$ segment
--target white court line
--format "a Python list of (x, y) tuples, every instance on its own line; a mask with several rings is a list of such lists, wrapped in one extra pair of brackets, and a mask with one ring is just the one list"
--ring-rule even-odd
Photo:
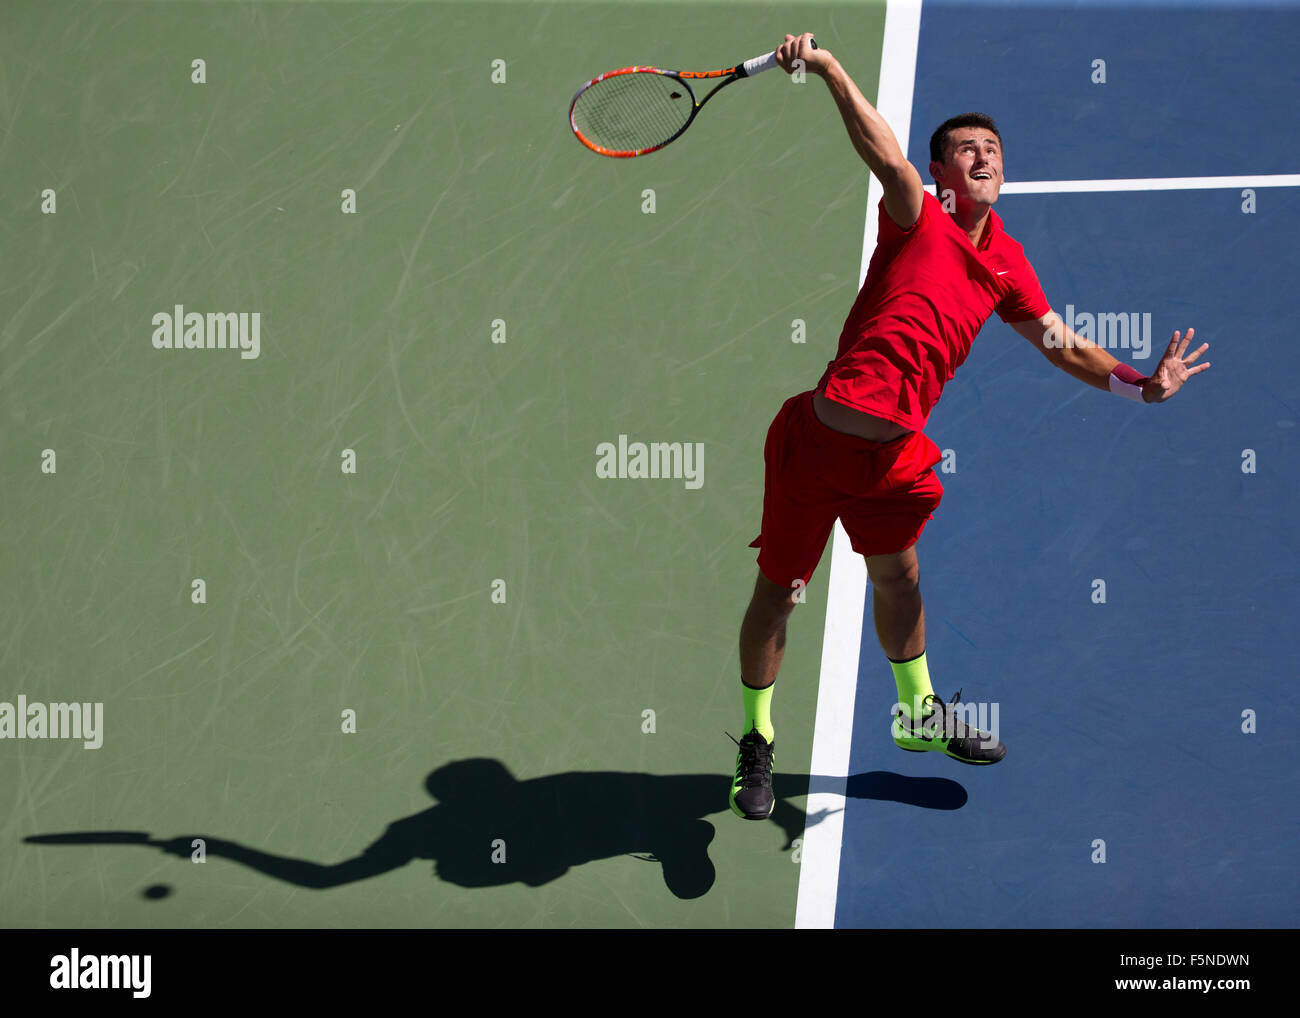
[(1024, 194), (1214, 189), (1231, 189), (1300, 186), (1300, 174), (1281, 174), (1275, 175), (1163, 178), (1106, 179), (1061, 181), (1005, 182), (1000, 190), (1000, 194)]
[[(834, 928), (846, 792), (867, 581), (865, 562), (853, 549), (838, 520), (833, 533), (825, 627), (814, 732), (807, 816), (826, 815), (803, 833), (795, 928)], [(902, 151), (907, 152), (911, 115), (922, 0), (888, 0), (884, 30), (877, 109), (896, 134)], [(869, 184), (859, 288), (864, 280), (877, 237), (878, 204), (884, 192), (873, 175)]]
[[(999, 194), (1036, 194), (1211, 189), (1231, 189), (1300, 186), (1300, 174), (1277, 174), (1272, 175), (1219, 176), (1207, 177), (1090, 179), (1082, 180), (1003, 182)], [(933, 195), (937, 190), (932, 183), (924, 188)]]

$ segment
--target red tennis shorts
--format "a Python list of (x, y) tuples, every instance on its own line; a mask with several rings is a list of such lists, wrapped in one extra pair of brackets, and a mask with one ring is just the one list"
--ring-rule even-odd
[(798, 579), (807, 584), (819, 562), (836, 519), (840, 519), (855, 551), (865, 556), (898, 553), (914, 545), (941, 500), (943, 488), (932, 467), (942, 459), (942, 452), (919, 430), (882, 444), (829, 429), (814, 415), (811, 390), (788, 398), (770, 425), (765, 444), (765, 481), (761, 535), (749, 546), (759, 548), (758, 567), (769, 580), (781, 586), (793, 587)]

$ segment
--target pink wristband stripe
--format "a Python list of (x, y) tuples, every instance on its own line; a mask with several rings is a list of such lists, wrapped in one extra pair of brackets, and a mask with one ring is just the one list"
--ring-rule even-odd
[(1137, 402), (1145, 402), (1142, 396), (1142, 388), (1148, 378), (1142, 375), (1129, 365), (1118, 362), (1113, 368), (1108, 380), (1108, 385), (1111, 392)]

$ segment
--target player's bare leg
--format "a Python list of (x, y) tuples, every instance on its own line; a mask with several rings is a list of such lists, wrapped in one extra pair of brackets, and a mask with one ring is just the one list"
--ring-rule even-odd
[(887, 657), (894, 661), (906, 661), (917, 657), (925, 651), (925, 628), (923, 604), (919, 584), (919, 565), (914, 545), (901, 553), (866, 557), (866, 564), (873, 591), (873, 613), (878, 639)]
[(774, 762), (774, 733), (770, 712), (773, 688), (784, 654), (787, 621), (795, 606), (793, 587), (784, 587), (772, 582), (760, 572), (740, 631), (741, 678), (745, 710), (745, 720), (742, 737), (737, 743), (739, 751), (729, 802), (733, 811), (747, 819), (761, 820), (770, 816), (773, 809), (772, 770)]
[(794, 588), (778, 586), (759, 572), (751, 599), (743, 620), (740, 633), (741, 682), (753, 689), (766, 689), (774, 683), (783, 658), (786, 639), (786, 622), (794, 607)]
[(919, 566), (914, 546), (900, 553), (868, 557), (866, 563), (873, 590), (873, 612), (878, 639), (893, 669), (898, 691), (896, 715), (892, 730), (897, 746), (914, 751), (936, 750), (968, 764), (994, 764), (1005, 756), (1005, 747), (992, 735), (965, 724), (952, 710), (961, 693), (946, 705), (932, 690), (925, 652), (925, 618), (919, 582)]

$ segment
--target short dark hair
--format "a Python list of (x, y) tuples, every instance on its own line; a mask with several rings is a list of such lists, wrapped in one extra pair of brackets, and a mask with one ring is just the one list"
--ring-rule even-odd
[(984, 113), (971, 112), (950, 118), (938, 127), (933, 134), (930, 141), (930, 154), (932, 162), (945, 162), (948, 135), (952, 130), (965, 127), (976, 127), (985, 129), (995, 134), (1001, 146), (1002, 139), (994, 120)]

